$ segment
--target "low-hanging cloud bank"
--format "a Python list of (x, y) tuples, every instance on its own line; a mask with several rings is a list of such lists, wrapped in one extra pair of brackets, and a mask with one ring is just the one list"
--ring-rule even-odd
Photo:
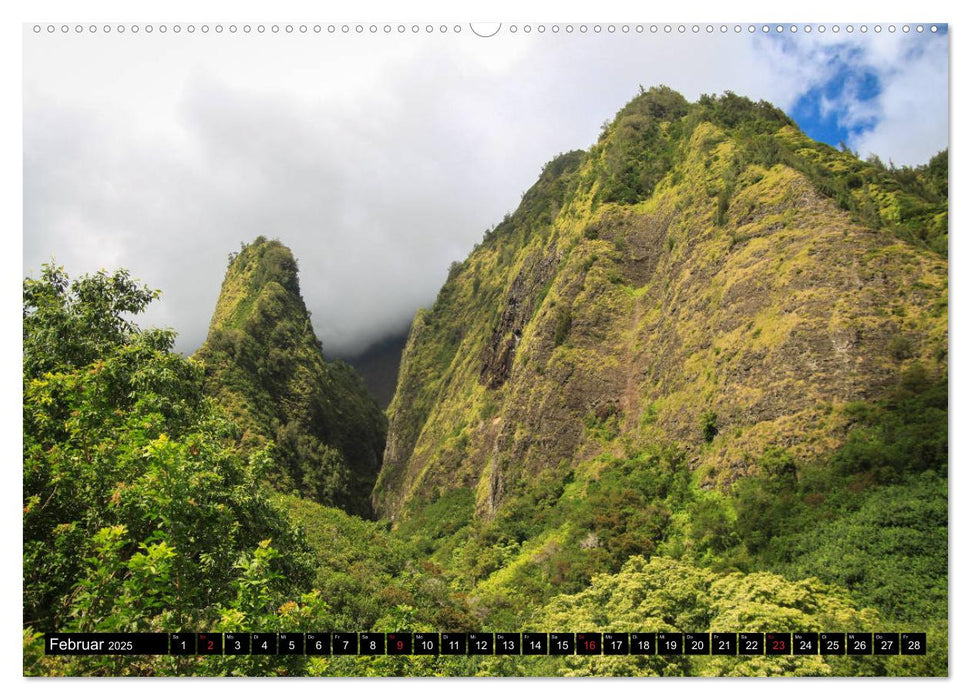
[(163, 293), (145, 322), (177, 329), (181, 351), (192, 352), (204, 340), (229, 253), (259, 235), (281, 238), (299, 259), (303, 294), (328, 354), (349, 354), (407, 325), (417, 308), (432, 302), (452, 260), (463, 259), (485, 230), (514, 208), (545, 162), (558, 153), (594, 143), (601, 126), (643, 85), (668, 84), (690, 98), (729, 90), (790, 109), (802, 96), (831, 82), (839, 71), (866, 71), (876, 76), (876, 94), (854, 93), (852, 81), (824, 106), (838, 115), (851, 148), (902, 164), (919, 164), (947, 145), (947, 39), (941, 36), (821, 37), (775, 40), (743, 36), (506, 34), (486, 41), (466, 34), (455, 36), (173, 36), (25, 36), (24, 274), (34, 274), (53, 257), (73, 274), (121, 265)]

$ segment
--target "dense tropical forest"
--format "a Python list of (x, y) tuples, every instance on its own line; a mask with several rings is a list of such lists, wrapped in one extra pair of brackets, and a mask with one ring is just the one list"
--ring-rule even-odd
[[(351, 365), (326, 358), (300, 293), (297, 262), (282, 242), (261, 237), (232, 253), (205, 345), (189, 358), (173, 352), (174, 332), (142, 327), (137, 318), (160, 293), (122, 270), (74, 276), (52, 263), (23, 283), (23, 662), (26, 675), (707, 675), (947, 675), (948, 497), (947, 152), (918, 168), (896, 168), (812, 141), (781, 110), (728, 93), (690, 103), (668, 88), (651, 88), (622, 108), (591, 149), (564, 154), (549, 162), (520, 203), (451, 271), (433, 306), (417, 311), (401, 359), (396, 391), (385, 414)], [(927, 633), (927, 656), (671, 656), (320, 656), (44, 656), (43, 632), (178, 631), (616, 631), (911, 631)]]

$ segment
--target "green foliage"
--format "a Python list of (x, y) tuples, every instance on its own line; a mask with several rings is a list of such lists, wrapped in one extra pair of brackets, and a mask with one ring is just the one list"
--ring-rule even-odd
[[(313, 587), (326, 593), (333, 615), (333, 629), (391, 631), (407, 629), (414, 631), (473, 629), (475, 624), (462, 603), (447, 586), (436, 566), (430, 562), (422, 567), (400, 537), (392, 536), (382, 524), (362, 520), (335, 509), (292, 496), (278, 496), (274, 501), (288, 511), (304, 533), (314, 552), (317, 567)], [(429, 523), (445, 536), (449, 533), (449, 522), (436, 519)], [(404, 607), (412, 611), (406, 625), (399, 616)], [(450, 513), (449, 507), (439, 506), (435, 512), (444, 515)]]
[(719, 192), (716, 209), (715, 218), (715, 222), (717, 226), (724, 226), (727, 222), (727, 214), (731, 196), (729, 189), (727, 187)]
[(585, 498), (572, 505), (570, 519), (583, 529), (594, 533), (598, 542), (596, 568), (601, 571), (616, 571), (627, 558), (636, 554), (648, 556), (653, 553), (667, 533), (673, 507), (682, 500), (688, 485), (688, 475), (680, 455), (669, 453), (645, 453), (629, 459), (611, 460), (598, 479), (589, 484)]
[(123, 344), (135, 334), (136, 328), (126, 315), (140, 313), (160, 293), (138, 284), (124, 269), (111, 274), (102, 270), (93, 275), (85, 275), (71, 282), (62, 268), (44, 264), (39, 279), (26, 278), (23, 284), (23, 334), (24, 372), (26, 376), (38, 376), (44, 373), (86, 366), (115, 346)]
[[(259, 481), (272, 467), (270, 450), (257, 450), (244, 457), (234, 447), (238, 432), (204, 395), (201, 366), (169, 351), (170, 336), (128, 325), (112, 337), (90, 337), (86, 347), (99, 349), (100, 356), (83, 366), (80, 354), (60, 360), (55, 371), (24, 371), (24, 673), (31, 675), (282, 675), (363, 673), (360, 660), (327, 664), (325, 669), (303, 657), (49, 657), (42, 654), (42, 639), (34, 630), (93, 631), (165, 631), (209, 629), (215, 631), (302, 631), (328, 629), (410, 629), (469, 628), (470, 621), (441, 581), (412, 565), (400, 544), (381, 526), (289, 496), (268, 502)], [(54, 357), (57, 349), (44, 346), (52, 336), (29, 307), (25, 315), (31, 333), (25, 340), (37, 357)], [(114, 300), (88, 296), (65, 307), (55, 322), (69, 326), (90, 312), (87, 301), (97, 308), (111, 307)], [(456, 673), (472, 672), (466, 662), (432, 663), (403, 661), (401, 671), (431, 674), (454, 665)], [(107, 296), (128, 288), (125, 284), (100, 290)], [(322, 459), (337, 459), (335, 450), (323, 450)], [(302, 532), (289, 523), (286, 512), (303, 526)], [(327, 591), (327, 601), (312, 587)]]
[[(708, 631), (823, 631), (827, 629), (875, 629), (879, 621), (873, 610), (858, 609), (846, 592), (812, 578), (794, 582), (766, 572), (744, 575), (737, 573), (721, 574), (666, 557), (645, 558), (637, 556), (630, 558), (617, 574), (594, 576), (590, 586), (577, 594), (557, 596), (538, 612), (533, 622), (535, 628), (571, 631), (639, 631), (648, 630), (689, 632)], [(824, 657), (687, 657), (654, 656), (549, 659), (556, 675), (632, 675), (641, 676), (674, 675), (735, 676), (829, 675), (833, 670)], [(850, 662), (859, 675), (877, 675), (886, 672), (886, 661), (868, 665)]]
[[(845, 588), (862, 604), (878, 609), (889, 627), (919, 628), (941, 638), (947, 617), (947, 381), (929, 382), (924, 372), (921, 380), (902, 381), (897, 390), (884, 401), (849, 405), (846, 411), (856, 422), (843, 445), (825, 462), (799, 466), (785, 450), (770, 450), (757, 460), (760, 474), (736, 481), (729, 502), (713, 495), (709, 506), (694, 505), (691, 515), (694, 558), (750, 570), (768, 569), (790, 577), (815, 576)], [(919, 667), (922, 675), (941, 675), (947, 672), (946, 649), (939, 649)], [(895, 664), (887, 673), (909, 673), (907, 664)], [(713, 529), (721, 533), (717, 540), (706, 537)]]
[[(324, 360), (299, 292), (297, 264), (286, 247), (261, 237), (232, 256), (206, 345), (194, 361), (171, 354), (172, 333), (140, 330), (128, 319), (156, 296), (121, 272), (70, 280), (53, 266), (24, 284), (24, 668), (26, 674), (183, 675), (930, 675), (947, 673), (947, 386), (940, 353), (933, 365), (911, 308), (893, 307), (901, 328), (879, 360), (899, 367), (899, 380), (883, 399), (833, 407), (841, 448), (810, 459), (788, 433), (782, 447), (757, 439), (737, 450), (735, 413), (725, 410), (721, 427), (706, 384), (695, 403), (675, 403), (652, 392), (666, 380), (637, 363), (644, 353), (673, 351), (689, 380), (730, 364), (736, 349), (719, 339), (712, 358), (676, 356), (699, 329), (686, 322), (663, 348), (646, 331), (672, 310), (650, 287), (628, 288), (633, 251), (663, 272), (664, 293), (682, 305), (678, 257), (703, 274), (702, 256), (745, 256), (757, 243), (744, 222), (791, 204), (771, 191), (752, 200), (750, 183), (806, 182), (862, 223), (946, 254), (947, 153), (920, 168), (894, 168), (811, 142), (776, 108), (728, 93), (690, 105), (674, 91), (653, 87), (621, 110), (591, 151), (566, 153), (547, 164), (518, 207), (486, 235), (467, 262), (454, 264), (433, 308), (416, 314), (390, 414), (394, 424), (389, 461), (373, 493), (379, 511), (395, 515), (394, 530), (321, 503), (367, 515), (369, 490), (384, 446), (384, 422), (351, 369)], [(474, 630), (735, 630), (912, 629), (928, 631), (933, 653), (918, 659), (793, 657), (455, 658), (45, 658), (38, 630), (73, 630)], [(529, 381), (491, 386), (481, 381), (483, 347), (501, 353)], [(566, 387), (579, 377), (618, 386), (627, 388), (607, 396)], [(580, 435), (575, 455), (535, 457), (572, 433)], [(766, 344), (774, 329), (760, 320), (744, 336)], [(689, 418), (667, 435), (673, 408)], [(664, 220), (665, 200), (675, 201), (676, 219)], [(611, 323), (616, 316), (637, 319), (638, 327)]]
[(469, 527), (473, 519), (474, 507), (474, 495), (469, 488), (457, 488), (446, 493), (429, 503), (411, 510), (408, 517), (402, 520), (395, 533), (399, 539), (409, 542), (412, 551), (420, 556), (428, 556), (437, 548), (456, 546), (467, 536)]
[[(393, 496), (401, 482), (440, 466), (470, 479), (482, 467), (443, 448), (452, 420), (472, 426), (470, 411), (481, 401), (468, 374), (480, 370), (479, 383), (494, 391), (506, 381), (483, 368), (485, 356), (504, 369), (516, 365), (525, 345), (531, 345), (520, 380), (544, 396), (543, 382), (533, 382), (534, 374), (551, 378), (558, 365), (582, 360), (594, 363), (605, 335), (612, 344), (629, 329), (618, 325), (647, 310), (644, 299), (651, 298), (666, 315), (675, 304), (690, 304), (692, 296), (676, 296), (700, 284), (701, 293), (716, 298), (735, 286), (764, 241), (782, 246), (794, 236), (802, 240), (802, 213), (838, 224), (844, 220), (825, 201), (847, 195), (853, 218), (922, 246), (932, 233), (908, 234), (905, 222), (946, 220), (946, 199), (939, 198), (939, 188), (901, 184), (898, 171), (870, 163), (807, 139), (784, 113), (770, 105), (727, 93), (690, 104), (668, 88), (645, 90), (618, 113), (589, 152), (568, 154), (549, 164), (515, 211), (503, 219), (472, 252), (465, 267), (445, 283), (433, 308), (416, 315), (408, 351), (402, 361), (398, 397), (388, 412), (395, 439), (374, 496), (379, 512), (390, 515), (402, 505)], [(623, 282), (634, 269), (645, 278), (633, 298), (619, 303), (608, 293), (593, 295), (601, 266), (610, 282)], [(778, 274), (813, 280), (819, 252), (807, 249), (798, 267)], [(756, 330), (760, 354), (779, 339), (767, 325)], [(710, 378), (732, 369), (737, 353), (703, 373)], [(551, 368), (548, 349), (566, 344), (579, 353), (555, 353)], [(725, 229), (725, 238), (707, 236), (713, 219)], [(946, 157), (936, 157), (933, 172), (946, 174)], [(918, 216), (901, 203), (908, 197), (921, 204)], [(803, 175), (822, 197), (807, 196)], [(657, 257), (656, 243), (679, 255)], [(829, 294), (829, 288), (809, 286), (806, 294)], [(720, 247), (727, 238), (732, 244), (727, 262)], [(689, 268), (704, 270), (700, 278), (683, 276)], [(423, 480), (428, 489), (442, 485), (441, 478)], [(492, 336), (493, 330), (507, 330), (513, 320), (516, 331)], [(572, 309), (570, 333), (566, 333), (566, 308)], [(552, 261), (539, 274), (535, 260)], [(853, 246), (865, 244), (857, 227)], [(836, 249), (826, 242), (826, 255), (837, 255)], [(609, 243), (616, 249), (607, 262)]]
[(887, 167), (877, 159), (861, 160), (849, 153), (841, 153), (831, 147), (811, 141), (803, 135), (795, 133), (771, 135), (747, 129), (738, 133), (736, 137), (751, 161), (768, 168), (781, 163), (807, 176), (822, 194), (833, 199), (840, 208), (848, 211), (860, 222), (872, 228), (888, 230), (904, 240), (922, 245), (942, 255), (947, 255), (948, 211), (947, 190), (947, 151), (938, 154), (927, 165), (910, 168)]
[[(408, 540), (416, 556), (428, 557), (457, 590), (475, 590), (473, 612), (492, 628), (524, 629), (532, 609), (557, 593), (579, 591), (599, 571), (617, 571), (631, 554), (651, 555), (666, 537), (672, 516), (688, 496), (690, 477), (680, 454), (673, 450), (649, 450), (623, 459), (603, 457), (595, 479), (574, 483), (572, 474), (553, 472), (518, 485), (492, 518), (471, 520), (471, 502), (466, 498), (445, 497), (415, 512), (410, 512), (396, 534)], [(449, 514), (462, 526), (443, 531), (441, 524)]]
[(699, 122), (708, 121), (728, 129), (738, 130), (746, 134), (773, 134), (780, 128), (794, 123), (785, 113), (764, 100), (756, 102), (727, 90), (722, 96), (702, 95), (691, 112), (691, 117)]
[(742, 479), (735, 483), (733, 491), (737, 516), (735, 530), (739, 538), (750, 552), (757, 552), (766, 546), (777, 533), (791, 510), (794, 500), (793, 495), (775, 488), (773, 483), (754, 477)]
[(688, 534), (694, 545), (696, 559), (706, 563), (715, 564), (720, 561), (720, 556), (738, 543), (741, 536), (736, 526), (735, 513), (729, 501), (718, 492), (711, 491), (698, 495), (697, 499), (687, 507)]
[(499, 224), (485, 233), (481, 245), (500, 245), (514, 243), (520, 245), (533, 236), (548, 229), (556, 213), (571, 196), (576, 185), (578, 170), (588, 155), (584, 151), (576, 150), (561, 154), (545, 164), (536, 183), (524, 193), (520, 204), (515, 213), (506, 215)]
[[(235, 428), (220, 417), (203, 393), (201, 367), (170, 351), (171, 334), (139, 330), (132, 322), (95, 324), (86, 339), (70, 349), (49, 347), (56, 337), (48, 326), (72, 327), (104, 309), (133, 307), (124, 300), (135, 286), (123, 270), (113, 275), (114, 284), (67, 286), (67, 276), (58, 270), (61, 290), (85, 290), (76, 296), (63, 299), (56, 314), (36, 303), (43, 281), (25, 281), (26, 348), (47, 361), (27, 364), (24, 372), (23, 521), (24, 543), (24, 624), (27, 629), (78, 631), (165, 631), (214, 627), (229, 613), (238, 622), (258, 613), (268, 615), (299, 587), (311, 583), (310, 552), (284, 514), (261, 495), (258, 476), (269, 467), (265, 451), (242, 458), (233, 447)], [(151, 661), (104, 657), (45, 659), (31, 661), (26, 672), (63, 674), (177, 672), (176, 667), (156, 666)]]
[[(924, 381), (918, 394), (902, 386), (883, 402), (849, 406), (859, 432), (888, 443), (883, 453), (895, 467), (881, 471), (851, 469), (847, 475), (841, 466), (858, 454), (855, 437), (827, 461), (803, 466), (786, 449), (770, 448), (754, 459), (754, 475), (737, 481), (730, 494), (696, 489), (679, 453), (652, 450), (621, 459), (602, 456), (582, 472), (551, 472), (517, 485), (491, 519), (471, 519), (471, 496), (464, 490), (408, 514), (398, 531), (458, 590), (473, 590), (472, 613), (492, 629), (621, 629), (625, 618), (634, 629), (839, 629), (914, 628), (942, 640), (947, 611), (946, 471), (921, 472), (912, 455), (937, 455), (929, 464), (946, 465), (946, 414), (939, 409), (947, 384)], [(496, 662), (495, 673), (553, 674), (824, 675), (946, 674), (946, 650), (916, 666), (900, 660), (772, 659), (696, 660), (562, 660), (531, 663)], [(625, 578), (609, 578), (598, 588), (601, 572), (619, 572), (631, 556), (651, 557), (650, 566), (673, 567), (674, 579), (653, 584), (670, 606), (668, 615), (633, 607), (627, 618), (610, 615), (611, 605), (598, 596), (582, 611), (571, 602), (566, 613), (558, 606), (589, 586), (605, 594), (624, 590)], [(676, 593), (699, 567), (706, 572), (688, 603)], [(629, 602), (653, 606), (641, 587)], [(671, 552), (681, 557), (677, 565), (663, 563)]]
[(384, 446), (386, 420), (358, 374), (344, 362), (325, 362), (299, 290), (297, 265), (289, 249), (277, 242), (259, 238), (250, 245), (244, 245), (229, 266), (206, 343), (195, 356), (206, 366), (206, 389), (243, 428), (241, 443), (245, 450), (265, 446), (272, 450), (273, 467), (268, 477), (274, 488), (297, 491), (304, 496), (363, 515), (371, 514), (370, 492), (377, 475)]
[(796, 534), (780, 533), (765, 556), (768, 561), (777, 562), (778, 570), (790, 576), (815, 575), (853, 590), (861, 600), (880, 609), (889, 619), (907, 623), (920, 623), (935, 619), (947, 619), (947, 481), (928, 472), (908, 478), (904, 483), (869, 489), (854, 503), (847, 499), (818, 506), (815, 511), (827, 517), (816, 519), (816, 527), (807, 527)]
[(888, 348), (892, 356), (899, 361), (905, 360), (911, 357), (913, 353), (913, 344), (910, 339), (902, 335), (897, 335), (892, 338), (889, 344)]
[(932, 382), (921, 365), (915, 364), (903, 370), (898, 388), (893, 397), (881, 403), (873, 404), (860, 403), (851, 405), (847, 412), (856, 422), (844, 445), (833, 458), (833, 464), (844, 475), (861, 475), (881, 483), (897, 482), (909, 474), (932, 470), (942, 475), (946, 474), (948, 441), (947, 411), (948, 399), (946, 380)]
[(133, 544), (126, 538), (127, 528), (124, 523), (100, 529), (91, 539), (93, 551), (91, 556), (85, 560), (86, 568), (74, 592), (71, 615), (77, 628), (82, 631), (126, 629), (132, 622), (136, 624), (153, 619), (177, 606), (174, 584), (174, 560), (177, 555), (175, 550), (163, 541), (151, 544), (141, 543), (140, 550), (125, 561), (123, 550)]
[[(657, 183), (671, 168), (674, 161), (676, 141), (670, 137), (669, 130), (675, 130), (679, 119), (688, 113), (689, 105), (681, 95), (667, 87), (655, 87), (640, 94), (619, 112), (614, 122), (601, 138), (601, 144), (594, 148), (602, 154), (601, 188), (599, 194), (600, 202), (635, 203), (651, 195)], [(668, 131), (661, 124), (667, 124)]]
[[(946, 312), (946, 299), (898, 304), (899, 339), (873, 349), (874, 384), (849, 382), (869, 397), (895, 364), (901, 379), (884, 400), (841, 406), (819, 418), (811, 405), (769, 408), (779, 390), (815, 393), (789, 361), (801, 353), (811, 317), (798, 310), (803, 294), (841, 318), (856, 300), (815, 282), (823, 268), (851, 249), (864, 255), (877, 239), (858, 224), (898, 238), (886, 247), (916, 262), (912, 268), (886, 270), (890, 294), (917, 294), (944, 281), (940, 253), (946, 253), (946, 154), (917, 170), (888, 167), (812, 142), (779, 109), (732, 94), (704, 97), (692, 106), (670, 90), (654, 89), (640, 94), (606, 126), (597, 144), (555, 183), (545, 172), (533, 191), (474, 250), (465, 268), (448, 280), (433, 308), (416, 316), (391, 416), (394, 441), (375, 496), (415, 555), (434, 567), (454, 590), (468, 594), (470, 611), (485, 628), (527, 629), (551, 597), (583, 591), (599, 573), (616, 574), (630, 556), (669, 557), (718, 577), (743, 574), (751, 589), (732, 591), (732, 604), (776, 586), (794, 601), (819, 595), (814, 583), (788, 581), (817, 573), (810, 549), (820, 546), (820, 576), (845, 588), (854, 610), (873, 605), (891, 627), (905, 602), (924, 584), (937, 602), (946, 578), (939, 565), (924, 577), (892, 576), (878, 593), (875, 578), (885, 557), (904, 570), (932, 556), (946, 563), (946, 549), (935, 534), (921, 550), (910, 541), (912, 520), (907, 507), (879, 533), (865, 504), (872, 497), (893, 513), (905, 487), (929, 469), (940, 480), (946, 469), (946, 390), (940, 376), (946, 349), (930, 360), (928, 318)], [(652, 669), (657, 673), (772, 674), (904, 673), (901, 664), (829, 661), (799, 667), (754, 658), (738, 665)], [(583, 660), (541, 666), (503, 659), (488, 667), (498, 673), (637, 673), (646, 670)], [(481, 356), (500, 357), (513, 372), (494, 385), (481, 380)], [(853, 319), (862, 343), (885, 324), (880, 308)], [(754, 368), (779, 376), (735, 394), (727, 386)], [(733, 340), (727, 309), (760, 317)], [(942, 638), (946, 615), (935, 601), (925, 629)], [(770, 306), (762, 298), (789, 285), (797, 294)], [(927, 503), (935, 529), (944, 515), (939, 498)], [(782, 309), (795, 306), (792, 329), (781, 329)], [(767, 421), (777, 418), (783, 431), (776, 447)], [(457, 457), (449, 448), (459, 433), (468, 449)], [(947, 670), (939, 658), (920, 667), (924, 673)], [(841, 230), (853, 243), (844, 247), (826, 238)], [(576, 450), (564, 456), (555, 448), (575, 438)], [(862, 548), (839, 533), (860, 531)], [(865, 274), (884, 274), (875, 256)], [(762, 258), (780, 261), (774, 272), (759, 265)], [(711, 317), (691, 299), (710, 300)], [(772, 352), (783, 367), (759, 361)], [(810, 219), (820, 242), (806, 236)], [(803, 614), (829, 620), (808, 606)], [(614, 414), (598, 412), (615, 400)], [(724, 335), (711, 350), (711, 333)], [(811, 323), (833, 323), (826, 314)]]
[(701, 415), (700, 422), (700, 427), (702, 438), (705, 443), (711, 443), (718, 434), (717, 419), (717, 414), (710, 410), (705, 412)]

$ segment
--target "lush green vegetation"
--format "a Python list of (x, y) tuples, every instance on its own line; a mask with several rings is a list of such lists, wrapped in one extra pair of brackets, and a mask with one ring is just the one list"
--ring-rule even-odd
[(645, 91), (642, 87), (640, 94), (620, 111), (612, 124), (605, 128), (600, 144), (592, 150), (594, 158), (603, 153), (602, 170), (597, 174), (602, 186), (597, 194), (599, 201), (633, 204), (650, 196), (659, 180), (672, 168), (675, 161), (677, 137), (671, 130), (679, 131), (680, 120), (689, 112), (689, 104), (680, 94), (665, 86)]
[[(264, 451), (241, 457), (233, 447), (236, 428), (219, 415), (203, 392), (202, 367), (171, 352), (172, 333), (140, 330), (125, 316), (141, 311), (156, 293), (135, 283), (126, 273), (100, 273), (71, 281), (60, 268), (45, 267), (39, 279), (24, 282), (24, 607), (25, 645), (36, 651), (35, 631), (135, 631), (221, 628), (256, 629), (273, 622), (270, 612), (311, 581), (314, 559), (283, 511), (269, 503), (258, 483), (270, 460)], [(178, 663), (165, 661), (161, 668), (113, 659), (39, 660), (24, 651), (28, 672), (78, 673), (179, 672)], [(312, 595), (294, 602), (293, 615), (315, 618), (323, 603)], [(59, 342), (66, 329), (71, 342)]]
[[(299, 292), (296, 261), (282, 243), (258, 239), (232, 256), (206, 346), (191, 360), (171, 353), (172, 333), (139, 329), (131, 319), (158, 295), (121, 272), (71, 279), (52, 266), (24, 285), (24, 665), (29, 674), (584, 675), (941, 675), (947, 673), (947, 153), (921, 168), (894, 168), (810, 141), (776, 108), (730, 94), (689, 104), (673, 90), (652, 87), (621, 110), (590, 152), (573, 151), (550, 161), (520, 204), (450, 274), (433, 307), (415, 315), (391, 408), (385, 464), (375, 484), (385, 442), (385, 420), (352, 369), (324, 359)], [(39, 631), (53, 630), (432, 630), (927, 631), (931, 654), (912, 658), (339, 658), (151, 659), (42, 657)]]
[[(376, 490), (376, 504), (397, 523), (395, 533), (469, 599), (470, 610), (489, 629), (529, 629), (546, 603), (558, 595), (579, 596), (603, 573), (619, 576), (632, 556), (667, 556), (717, 577), (771, 572), (799, 588), (816, 575), (857, 610), (870, 609), (882, 625), (922, 628), (937, 640), (938, 653), (917, 664), (801, 669), (800, 673), (946, 673), (946, 323), (946, 153), (919, 169), (894, 168), (810, 141), (781, 110), (728, 93), (689, 105), (676, 92), (645, 89), (606, 126), (598, 143), (580, 159), (571, 154), (549, 164), (516, 211), (504, 219), (450, 275), (434, 306), (416, 317), (390, 414), (392, 445)], [(844, 349), (840, 327), (868, 348), (856, 371), (880, 369), (865, 387), (818, 391), (812, 352), (800, 357), (799, 340)], [(852, 289), (825, 282), (826, 268), (873, 263)], [(782, 396), (774, 418), (758, 427), (739, 418), (739, 412), (771, 413), (766, 400), (737, 405), (743, 395)], [(904, 272), (905, 278), (871, 303), (859, 286)], [(759, 673), (755, 668), (691, 669), (690, 673)], [(834, 334), (807, 341), (807, 331), (828, 325)], [(521, 664), (508, 661), (503, 672), (523, 672)], [(736, 318), (724, 316), (734, 304), (744, 309)], [(766, 288), (785, 290), (772, 302)], [(889, 251), (907, 252), (890, 262)]]
[[(71, 279), (59, 268), (45, 267), (39, 278), (24, 281), (24, 673), (64, 675), (301, 674), (394, 673), (395, 663), (363, 669), (363, 660), (310, 664), (307, 658), (217, 658), (44, 657), (41, 631), (191, 631), (467, 629), (474, 623), (438, 578), (414, 564), (384, 526), (294, 496), (272, 495), (263, 478), (273, 469), (274, 450), (259, 447), (244, 455), (236, 447), (240, 433), (205, 392), (202, 366), (171, 351), (172, 333), (140, 330), (127, 316), (141, 311), (157, 294), (137, 284), (123, 271)], [(70, 330), (71, 343), (58, 341), (64, 328)]]
[(296, 261), (287, 247), (261, 237), (232, 256), (207, 340), (196, 356), (205, 365), (207, 393), (215, 398), (244, 431), (240, 443), (246, 450), (268, 445), (274, 457), (269, 481), (275, 489), (294, 492), (321, 503), (340, 506), (366, 517), (370, 512), (370, 493), (380, 465), (386, 431), (386, 420), (358, 374), (346, 362), (325, 362), (299, 290)]
[[(616, 400), (624, 366), (648, 364), (646, 348), (653, 348), (673, 366), (639, 369), (667, 384), (638, 379), (639, 411), (653, 410), (657, 417), (635, 437), (669, 437), (675, 421), (678, 442), (689, 429), (714, 448), (704, 453), (705, 467), (724, 471), (731, 460), (745, 461), (767, 449), (766, 438), (783, 426), (763, 427), (759, 437), (731, 421), (737, 416), (724, 403), (792, 392), (798, 400), (760, 413), (799, 415), (787, 428), (809, 446), (826, 440), (810, 434), (809, 413), (884, 383), (904, 358), (922, 360), (933, 375), (946, 360), (946, 260), (938, 233), (946, 228), (946, 158), (938, 157), (915, 178), (809, 140), (779, 109), (728, 93), (691, 104), (667, 88), (651, 88), (623, 108), (588, 153), (567, 153), (550, 162), (517, 208), (485, 236), (466, 261), (454, 265), (432, 308), (417, 313), (401, 366), (398, 391), (388, 413), (392, 439), (373, 497), (379, 513), (391, 517), (434, 492), (476, 484), (477, 507), (482, 509), (491, 435), (483, 414), (510, 417), (497, 428), (516, 443), (509, 470), (540, 474), (578, 451), (576, 428), (548, 438), (553, 452), (525, 447), (526, 428), (539, 410), (554, 413), (547, 425), (578, 425), (593, 403)], [(805, 337), (831, 330), (870, 347), (865, 376), (845, 377), (859, 387), (806, 393), (797, 378), (812, 386), (835, 372), (809, 376), (797, 367), (796, 337), (815, 344), (838, 341)], [(860, 172), (871, 182), (865, 190), (881, 203), (877, 218), (864, 216), (863, 204), (841, 205), (836, 194), (849, 183)], [(852, 259), (852, 283), (836, 273)], [(755, 360), (761, 369), (742, 380)], [(604, 395), (593, 395), (592, 384), (598, 382)], [(819, 425), (828, 436), (836, 427)]]
[(418, 631), (475, 629), (476, 624), (453, 593), (444, 583), (435, 567), (424, 565), (413, 557), (400, 538), (393, 536), (385, 525), (351, 516), (338, 509), (326, 507), (304, 499), (280, 495), (273, 501), (289, 514), (305, 536), (315, 555), (316, 571), (313, 587), (325, 592), (334, 615), (334, 630), (364, 630), (391, 631), (407, 629)]
[[(547, 475), (524, 486), (489, 519), (474, 519), (470, 492), (459, 489), (410, 515), (395, 533), (409, 542), (413, 555), (449, 579), (454, 590), (470, 591), (470, 607), (487, 629), (638, 630), (796, 629), (903, 628), (927, 631), (937, 647), (926, 659), (901, 662), (763, 662), (700, 663), (684, 660), (666, 668), (661, 660), (549, 661), (545, 672), (641, 674), (668, 673), (731, 675), (756, 672), (814, 674), (946, 674), (947, 574), (947, 451), (946, 384), (932, 381), (916, 388), (905, 379), (887, 400), (847, 408), (858, 419), (844, 446), (824, 461), (800, 465), (783, 450), (770, 450), (759, 459), (760, 475), (740, 479), (727, 491), (699, 489), (678, 450), (653, 450), (620, 458), (604, 455), (576, 470)], [(748, 618), (740, 601), (721, 602), (692, 594), (689, 606), (675, 592), (689, 571), (715, 589), (729, 581), (747, 591), (771, 591), (777, 604), (756, 596), (754, 617)], [(643, 558), (680, 573), (648, 588), (664, 600), (670, 612), (648, 614), (627, 574), (646, 570)], [(719, 610), (741, 616), (731, 625), (719, 624)], [(627, 606), (624, 617), (611, 614), (611, 605)], [(791, 606), (796, 599), (798, 615), (773, 606)], [(609, 605), (602, 598), (606, 593), (620, 599)]]
[[(663, 176), (675, 168), (684, 139), (700, 124), (707, 121), (727, 130), (744, 149), (746, 161), (769, 167), (782, 163), (808, 176), (823, 195), (830, 197), (866, 225), (890, 230), (905, 240), (925, 245), (936, 252), (947, 253), (948, 152), (943, 150), (925, 165), (916, 167), (885, 166), (876, 155), (863, 161), (854, 154), (809, 140), (786, 114), (765, 101), (755, 102), (727, 91), (723, 96), (704, 95), (692, 106), (679, 94), (663, 86), (644, 90), (618, 113), (613, 123), (608, 125), (590, 156), (600, 158), (598, 202), (636, 203), (649, 197)], [(723, 190), (719, 204), (722, 216), (727, 208), (728, 190)]]

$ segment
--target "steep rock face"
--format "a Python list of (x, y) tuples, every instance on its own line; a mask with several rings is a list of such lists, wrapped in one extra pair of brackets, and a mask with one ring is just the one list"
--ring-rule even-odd
[(261, 237), (232, 256), (206, 341), (195, 357), (206, 366), (206, 389), (226, 410), (242, 429), (241, 444), (249, 449), (274, 442), (275, 469), (269, 477), (280, 490), (298, 490), (306, 497), (362, 515), (370, 514), (369, 495), (379, 469), (385, 440), (386, 420), (357, 373), (344, 362), (326, 362), (299, 290), (297, 264), (287, 246)]
[(477, 514), (488, 517), (510, 493), (552, 471), (565, 471), (600, 453), (620, 453), (651, 442), (673, 443), (685, 450), (702, 483), (720, 485), (757, 470), (757, 457), (770, 448), (784, 448), (800, 460), (837, 448), (848, 422), (842, 409), (852, 402), (880, 397), (913, 364), (937, 377), (946, 372), (947, 332), (946, 205), (924, 171), (898, 173), (807, 139), (779, 110), (729, 95), (692, 104), (663, 87), (646, 92), (627, 105), (589, 153), (574, 152), (552, 160), (516, 211), (492, 231), (445, 283), (433, 308), (417, 314), (402, 361), (397, 392), (389, 410), (389, 440), (372, 503), (380, 514), (394, 518), (459, 486), (475, 489)]

